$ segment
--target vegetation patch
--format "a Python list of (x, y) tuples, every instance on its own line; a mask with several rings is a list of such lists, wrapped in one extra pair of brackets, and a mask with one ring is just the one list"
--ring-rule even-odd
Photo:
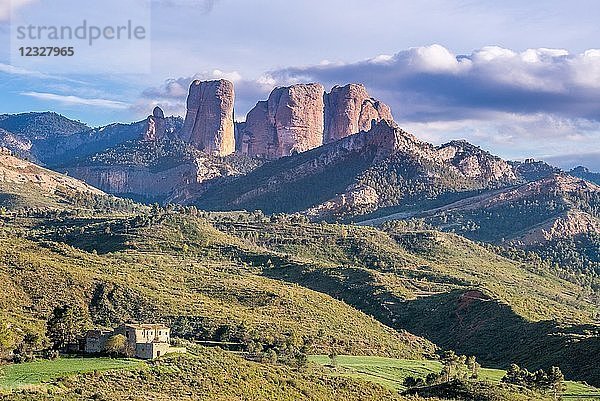
[(43, 360), (18, 364), (5, 365), (0, 367), (0, 389), (15, 389), (26, 386), (35, 385), (52, 381), (62, 377), (90, 372), (98, 372), (119, 369), (138, 369), (143, 367), (144, 363), (138, 360), (124, 359), (100, 358), (59, 358), (55, 360)]

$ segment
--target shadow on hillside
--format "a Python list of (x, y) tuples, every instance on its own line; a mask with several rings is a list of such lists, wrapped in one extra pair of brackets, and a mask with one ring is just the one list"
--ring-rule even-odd
[(39, 239), (49, 240), (64, 243), (78, 249), (88, 252), (95, 252), (101, 255), (119, 251), (127, 249), (127, 230), (123, 225), (123, 221), (117, 220), (110, 220), (79, 218), (63, 218), (61, 219), (44, 220), (34, 226), (33, 235)]
[(561, 326), (553, 321), (530, 322), (517, 314), (508, 305), (490, 298), (478, 290), (460, 289), (410, 300), (404, 300), (392, 294), (384, 287), (376, 284), (368, 272), (358, 268), (343, 269), (345, 273), (341, 275), (333, 269), (288, 266), (264, 270), (263, 274), (268, 277), (298, 284), (341, 300), (374, 317), (381, 322), (396, 329), (403, 329), (428, 339), (443, 348), (455, 350), (459, 354), (474, 355), (486, 367), (506, 368), (513, 362), (530, 370), (547, 369), (552, 366), (559, 366), (569, 379), (584, 380), (595, 385), (600, 385), (600, 338), (597, 327), (581, 325), (577, 326)]

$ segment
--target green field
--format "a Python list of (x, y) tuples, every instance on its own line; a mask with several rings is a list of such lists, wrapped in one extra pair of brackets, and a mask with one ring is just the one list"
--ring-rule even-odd
[(6, 365), (0, 368), (0, 390), (5, 389), (13, 389), (25, 386), (41, 384), (58, 378), (76, 374), (97, 371), (104, 371), (116, 369), (123, 369), (140, 368), (144, 363), (137, 360), (102, 358), (60, 358), (55, 360), (46, 360), (27, 363)]
[[(347, 377), (358, 378), (381, 384), (385, 387), (401, 391), (406, 389), (403, 385), (404, 378), (408, 376), (420, 377), (424, 378), (429, 372), (440, 372), (442, 365), (439, 361), (423, 360), (412, 360), (375, 357), (349, 356), (336, 356), (336, 366), (331, 368), (331, 374)], [(568, 381), (563, 399), (578, 400), (600, 400), (600, 389), (578, 382)], [(504, 370), (480, 368), (479, 373), (480, 380), (498, 383), (505, 374)], [(331, 359), (325, 355), (314, 355), (309, 357), (309, 361), (326, 366), (331, 366)]]

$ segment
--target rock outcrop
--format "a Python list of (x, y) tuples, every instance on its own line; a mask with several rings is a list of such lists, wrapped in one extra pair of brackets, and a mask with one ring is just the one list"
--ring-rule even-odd
[(273, 90), (267, 101), (260, 101), (248, 114), (242, 140), (242, 152), (254, 157), (277, 158), (310, 150), (323, 144), (324, 116), (324, 88), (321, 84), (312, 83), (310, 84), (299, 84), (288, 87), (281, 87)]
[(187, 111), (181, 136), (183, 140), (193, 145), (198, 149), (210, 154), (223, 156), (233, 153), (235, 149), (234, 124), (234, 84), (226, 80), (206, 81), (195, 81), (191, 84), (187, 101)]
[(22, 158), (27, 158), (31, 159), (32, 142), (29, 140), (20, 136), (7, 131), (0, 128), (0, 147), (4, 148), (9, 149), (16, 155)]
[(440, 146), (434, 154), (434, 157), (444, 162), (448, 162), (463, 175), (470, 178), (482, 178), (488, 181), (515, 181), (517, 177), (512, 166), (501, 158), (494, 156), (483, 150), (463, 140), (456, 140)]
[(75, 192), (102, 195), (102, 191), (74, 178), (43, 168), (28, 161), (20, 159), (12, 155), (9, 149), (4, 148), (0, 148), (0, 186), (7, 184), (14, 187), (25, 187), (29, 186), (35, 188), (35, 192), (53, 194), (58, 193), (62, 194)]
[(261, 157), (270, 159), (278, 157), (276, 152), (277, 144), (277, 134), (275, 124), (271, 122), (269, 118), (268, 105), (268, 101), (259, 101), (255, 107), (248, 113), (241, 138), (241, 153), (254, 157)]
[(343, 86), (336, 86), (332, 88), (331, 92), (325, 95), (325, 116), (324, 143), (329, 143), (359, 132), (370, 130), (373, 122), (378, 122), (382, 120), (392, 121), (393, 119), (390, 108), (386, 105), (370, 97), (365, 87), (361, 84), (350, 84)]
[(261, 101), (248, 113), (245, 124), (236, 139), (242, 142), (237, 144), (237, 151), (244, 154), (272, 159), (306, 151), (360, 132), (370, 130), (373, 122), (393, 121), (390, 108), (384, 104), (370, 97), (362, 84), (349, 84), (343, 87), (335, 86), (330, 93), (325, 93), (321, 84), (294, 84), (289, 87), (275, 88), (267, 101)]
[(147, 118), (147, 128), (142, 139), (147, 140), (160, 140), (164, 138), (166, 134), (167, 126), (163, 110), (158, 106), (154, 108), (152, 115)]

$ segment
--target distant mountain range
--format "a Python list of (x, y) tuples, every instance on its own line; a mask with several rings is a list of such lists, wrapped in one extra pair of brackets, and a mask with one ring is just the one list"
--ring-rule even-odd
[(579, 166), (569, 171), (569, 174), (595, 183), (599, 185), (600, 185), (600, 173), (598, 172), (591, 172), (588, 168), (581, 166)]
[(600, 243), (600, 175), (581, 167), (566, 172), (542, 162), (529, 159), (524, 162), (506, 161), (466, 141), (454, 141), (438, 146), (427, 143), (404, 131), (393, 122), (388, 107), (370, 97), (363, 86), (354, 84), (334, 88), (327, 94), (319, 84), (297, 85), (275, 89), (267, 101), (258, 103), (244, 123), (234, 123), (231, 105), (234, 99), (233, 84), (222, 80), (207, 82), (194, 81), (190, 89), (186, 119), (166, 117), (158, 106), (146, 120), (128, 124), (113, 124), (95, 129), (53, 113), (30, 113), (0, 116), (0, 145), (9, 149), (16, 155), (80, 179), (105, 192), (145, 202), (173, 203), (196, 206), (201, 209), (220, 211), (259, 209), (266, 213), (300, 213), (315, 221), (323, 220), (378, 225), (394, 220), (421, 220), (432, 227), (461, 234), (471, 239), (499, 245), (542, 252), (545, 245), (568, 241), (571, 256), (567, 259), (546, 252), (545, 257), (580, 270), (600, 272), (600, 262), (594, 250)]

